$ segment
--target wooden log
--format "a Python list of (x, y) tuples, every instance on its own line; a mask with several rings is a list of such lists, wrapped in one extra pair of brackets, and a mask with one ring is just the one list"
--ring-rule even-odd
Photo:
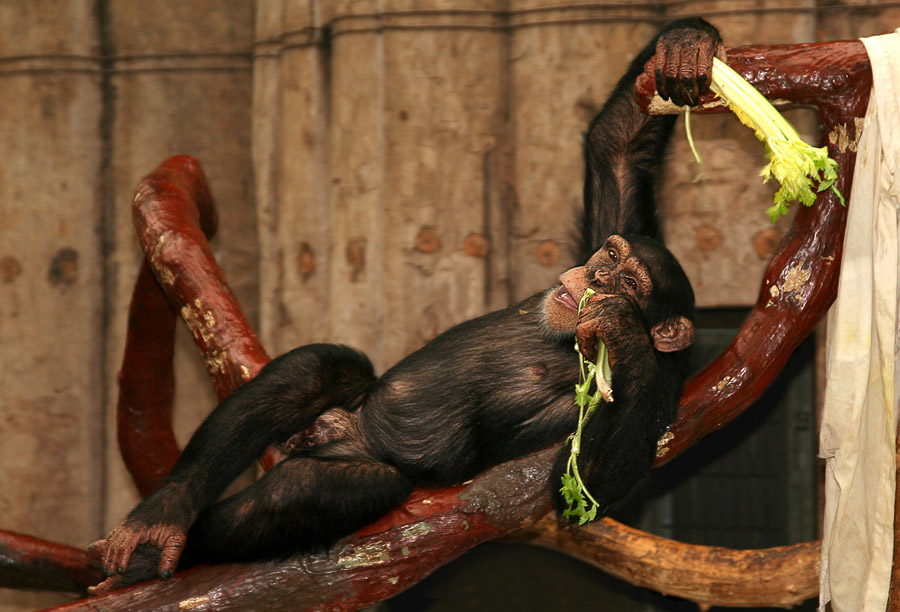
[(567, 553), (631, 584), (648, 588), (661, 593), (695, 602), (703, 609), (713, 606), (734, 607), (792, 607), (818, 594), (819, 541), (757, 550), (737, 550), (718, 547), (686, 544), (643, 532), (606, 517), (585, 528), (561, 527), (550, 516), (514, 535), (518, 539), (545, 546)]

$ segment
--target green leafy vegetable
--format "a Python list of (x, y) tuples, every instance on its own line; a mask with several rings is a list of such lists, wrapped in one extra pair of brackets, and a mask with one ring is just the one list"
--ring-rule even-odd
[[(765, 182), (774, 176), (781, 186), (774, 196), (774, 205), (766, 210), (773, 224), (780, 215), (787, 214), (789, 202), (796, 201), (810, 207), (815, 201), (817, 193), (831, 189), (843, 205), (846, 201), (834, 184), (837, 177), (837, 162), (828, 156), (827, 147), (816, 148), (805, 143), (794, 128), (772, 105), (763, 95), (720, 59), (714, 57), (710, 89), (724, 100), (741, 122), (753, 129), (758, 139), (765, 143), (767, 164), (760, 173)], [(689, 141), (699, 164), (701, 163), (690, 135)]]
[[(562, 477), (562, 486), (560, 490), (568, 506), (563, 513), (564, 518), (578, 517), (580, 526), (596, 519), (599, 506), (585, 486), (578, 470), (577, 459), (581, 449), (581, 437), (583, 426), (596, 410), (602, 400), (613, 402), (611, 383), (611, 369), (609, 363), (607, 346), (599, 338), (596, 364), (587, 361), (581, 353), (576, 340), (575, 349), (579, 353), (580, 373), (580, 381), (576, 386), (575, 404), (579, 407), (579, 418), (576, 430), (568, 439), (571, 445), (567, 468)], [(587, 288), (579, 303), (578, 311), (579, 317), (583, 307), (589, 297), (594, 294), (593, 290)], [(597, 385), (593, 395), (590, 390), (596, 378)], [(587, 502), (591, 503), (590, 509)]]

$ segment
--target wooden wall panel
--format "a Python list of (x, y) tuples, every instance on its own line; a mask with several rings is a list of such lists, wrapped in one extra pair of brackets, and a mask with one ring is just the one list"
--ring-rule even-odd
[[(384, 20), (383, 48), (384, 190), (382, 202), (384, 217), (382, 359), (391, 364), (454, 324), (486, 312), (489, 302), (487, 253), (470, 245), (480, 239), (489, 245), (487, 217), (499, 179), (493, 170), (499, 144), (503, 102), (504, 36), (494, 28), (499, 20), (491, 14), (398, 17), (408, 3), (390, 2)], [(481, 8), (485, 5), (447, 0), (428, 2), (433, 10)]]
[(829, 0), (818, 0), (814, 3), (820, 9), (819, 18), (816, 23), (817, 40), (835, 40), (874, 36), (894, 32), (900, 25), (900, 8), (895, 3), (882, 0), (844, 0), (840, 3)]
[[(73, 0), (61, 12), (53, 1), (1, 3), (0, 20), (6, 33), (0, 44), (0, 390), (0, 526), (71, 544), (84, 545), (89, 534), (98, 532), (102, 481), (101, 442), (102, 396), (102, 361), (103, 263), (100, 231), (101, 96), (97, 30), (91, 18), (92, 1)], [(60, 596), (0, 591), (0, 607), (11, 612), (47, 606), (60, 600)]]
[[(262, 4), (257, 33), (257, 66), (279, 84), (257, 93), (257, 112), (269, 115), (255, 125), (262, 147), (256, 150), (258, 190), (269, 204), (260, 208), (261, 245), (270, 267), (263, 270), (263, 339), (274, 353), (314, 339), (342, 342), (365, 349), (382, 369), (454, 323), (484, 312), (497, 283), (503, 304), (508, 298), (504, 281), (492, 277), (491, 251), (504, 262), (504, 248), (494, 248), (493, 237), (502, 245), (505, 229), (498, 230), (491, 206), (503, 184), (500, 138), (503, 119), (505, 46), (497, 15), (474, 5), (435, 1), (430, 4), (279, 2)], [(331, 43), (328, 49), (316, 44), (324, 23), (330, 24)]]
[(260, 246), (263, 259), (260, 270), (261, 296), (261, 337), (272, 355), (282, 353), (299, 344), (328, 339), (328, 271), (331, 258), (330, 217), (328, 71), (327, 52), (322, 46), (322, 8), (319, 2), (286, 2), (280, 0), (258, 4), (256, 56), (255, 64), (257, 85), (254, 95), (254, 155), (257, 177)]

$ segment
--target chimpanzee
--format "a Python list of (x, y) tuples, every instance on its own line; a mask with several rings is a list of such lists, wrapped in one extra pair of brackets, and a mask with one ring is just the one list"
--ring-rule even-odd
[[(574, 346), (576, 334), (582, 351), (593, 357), (598, 336), (608, 346), (614, 401), (603, 406), (585, 425), (579, 462), (582, 479), (605, 512), (651, 467), (658, 438), (674, 418), (683, 380), (684, 350), (693, 340), (693, 289), (677, 261), (658, 241), (653, 188), (675, 118), (646, 116), (639, 111), (633, 95), (636, 78), (654, 54), (658, 92), (678, 105), (693, 105), (709, 86), (712, 58), (722, 48), (717, 30), (696, 17), (670, 24), (637, 56), (590, 127), (585, 139), (586, 183), (581, 246), (586, 264), (563, 273), (560, 284), (510, 307), (455, 326), (377, 377), (365, 355), (345, 346), (322, 344), (303, 346), (273, 360), (258, 375), (220, 404), (197, 430), (162, 487), (139, 504), (106, 538), (93, 544), (110, 578), (94, 590), (103, 592), (160, 574), (168, 578), (179, 564), (277, 557), (327, 544), (362, 527), (401, 503), (416, 485), (455, 485), (494, 465), (564, 440), (576, 428), (578, 410), (572, 402), (580, 368)], [(227, 485), (271, 444), (279, 444), (288, 456), (253, 485), (222, 501), (216, 501)], [(565, 445), (548, 482), (556, 497), (569, 451)], [(588, 286), (595, 291), (580, 319), (576, 306)]]

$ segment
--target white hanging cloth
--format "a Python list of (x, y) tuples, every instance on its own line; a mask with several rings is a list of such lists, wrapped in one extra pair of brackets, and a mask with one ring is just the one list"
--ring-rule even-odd
[(845, 236), (838, 295), (828, 317), (825, 401), (820, 436), (820, 456), (826, 459), (824, 531), (820, 583), (820, 611), (830, 601), (833, 612), (884, 612), (889, 588), (892, 556), (897, 416), (898, 356), (898, 278), (900, 274), (898, 212), (900, 189), (900, 28), (895, 33), (863, 39), (873, 70), (873, 87), (858, 150)]

